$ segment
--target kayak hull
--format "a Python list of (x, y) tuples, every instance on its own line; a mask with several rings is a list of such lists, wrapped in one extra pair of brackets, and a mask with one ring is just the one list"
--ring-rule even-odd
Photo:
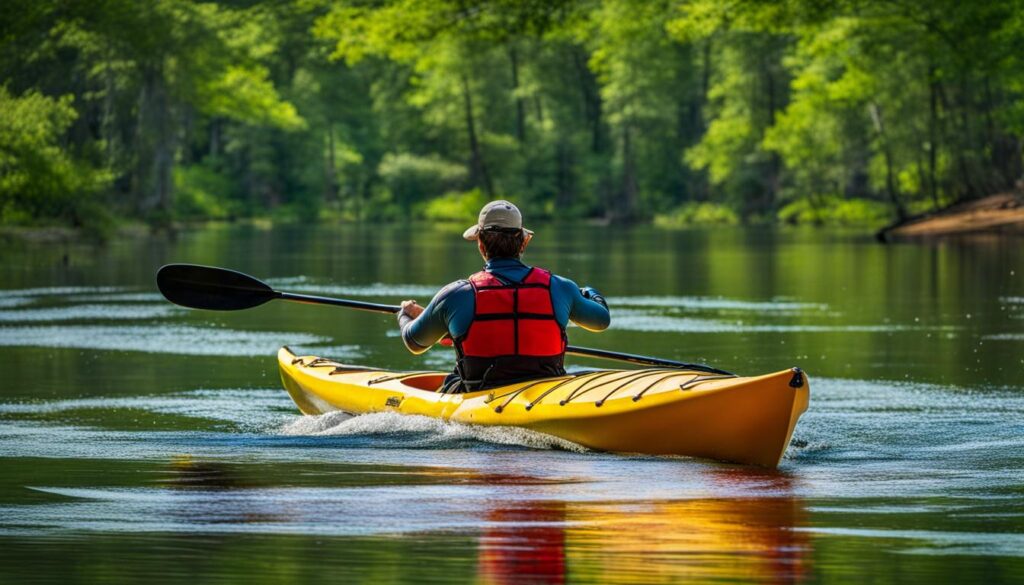
[(520, 427), (551, 435), (592, 449), (610, 452), (694, 457), (774, 468), (779, 464), (801, 414), (806, 410), (809, 398), (809, 380), (798, 368), (755, 377), (722, 376), (677, 369), (603, 370), (515, 384), (490, 390), (459, 394), (441, 394), (435, 391), (445, 374), (434, 372), (395, 372), (344, 364), (312, 356), (296, 356), (287, 348), (280, 349), (278, 359), (283, 385), (301, 411), (309, 416), (339, 410), (353, 415), (388, 411), (433, 417), (456, 423)]

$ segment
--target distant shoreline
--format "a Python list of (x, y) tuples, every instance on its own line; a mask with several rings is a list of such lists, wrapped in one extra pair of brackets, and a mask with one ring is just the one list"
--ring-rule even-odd
[[(1009, 192), (953, 204), (940, 210), (916, 216), (880, 229), (874, 234), (880, 242), (911, 241), (983, 234), (994, 235), (1024, 236), (1024, 192)], [(114, 238), (129, 237), (143, 237), (157, 234), (172, 235), (200, 227), (218, 224), (235, 225), (247, 224), (262, 229), (269, 229), (276, 225), (297, 223), (291, 220), (275, 220), (265, 216), (230, 220), (194, 220), (175, 222), (171, 226), (157, 227), (138, 221), (125, 221), (105, 233), (98, 234), (84, 228), (57, 225), (45, 226), (0, 226), (0, 241), (17, 241), (47, 244), (63, 244), (88, 241), (101, 242)], [(631, 223), (667, 229), (715, 227), (722, 223), (698, 221), (681, 225), (666, 225), (656, 217), (646, 221), (635, 221)], [(609, 225), (614, 221), (606, 218), (580, 218), (574, 221), (589, 225)], [(833, 226), (800, 221), (799, 225), (816, 226), (825, 229)], [(871, 233), (870, 226), (861, 226), (865, 233)]]
[(881, 242), (908, 241), (980, 234), (999, 234), (1024, 236), (1024, 193), (1002, 193), (975, 200), (957, 203), (938, 211), (906, 220), (882, 229), (876, 235)]

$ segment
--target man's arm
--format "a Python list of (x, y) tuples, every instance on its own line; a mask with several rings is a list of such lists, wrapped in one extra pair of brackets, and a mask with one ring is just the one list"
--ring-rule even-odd
[(422, 308), (420, 313), (416, 316), (416, 309), (418, 305), (409, 306), (403, 302), (403, 310), (398, 313), (398, 321), (403, 341), (408, 350), (414, 354), (422, 354), (449, 333), (450, 310), (449, 301), (463, 289), (469, 286), (467, 281), (458, 281), (448, 285), (436, 294), (426, 308)]
[(610, 324), (610, 312), (603, 296), (595, 289), (591, 287), (579, 288), (575, 282), (558, 276), (563, 293), (567, 295), (570, 301), (569, 319), (586, 330), (596, 332), (605, 330)]

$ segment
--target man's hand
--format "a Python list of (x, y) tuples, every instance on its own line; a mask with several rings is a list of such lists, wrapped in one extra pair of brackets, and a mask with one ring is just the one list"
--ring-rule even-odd
[(594, 301), (602, 305), (606, 308), (608, 307), (607, 303), (603, 296), (595, 289), (591, 287), (587, 286), (588, 287), (581, 287), (580, 291), (584, 298)]
[(416, 300), (406, 300), (401, 303), (401, 313), (408, 315), (410, 318), (415, 319), (423, 312), (424, 308), (417, 304)]

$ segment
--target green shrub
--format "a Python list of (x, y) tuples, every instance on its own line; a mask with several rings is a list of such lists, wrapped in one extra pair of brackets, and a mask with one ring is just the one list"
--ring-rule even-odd
[(232, 200), (234, 185), (231, 179), (220, 174), (205, 164), (198, 164), (186, 167), (176, 167), (173, 174), (175, 191), (174, 206), (175, 216), (180, 219), (227, 219), (234, 216), (238, 203)]
[(669, 213), (654, 215), (654, 225), (661, 227), (683, 227), (693, 225), (733, 225), (739, 223), (739, 218), (735, 211), (726, 206), (709, 202), (691, 202), (681, 205)]
[(359, 202), (355, 215), (357, 219), (376, 222), (388, 222), (407, 218), (409, 214), (403, 214), (401, 208), (395, 201), (391, 191), (384, 187), (379, 186), (371, 190), (370, 195), (367, 200)]
[(55, 99), (32, 90), (19, 97), (11, 95), (6, 87), (0, 86), (0, 224), (39, 224), (54, 220), (80, 227), (94, 227), (102, 232), (111, 221), (110, 213), (97, 199), (108, 190), (112, 180), (111, 174), (107, 169), (94, 166), (84, 158), (77, 157), (61, 145), (61, 140), (78, 115), (72, 106), (73, 96), (66, 96)]
[(409, 209), (413, 202), (426, 199), (456, 188), (466, 180), (466, 170), (464, 165), (447, 161), (437, 156), (421, 156), (408, 153), (390, 154), (384, 156), (378, 168), (379, 175), (395, 203), (404, 209)]
[(779, 210), (777, 217), (783, 223), (852, 226), (875, 226), (884, 224), (892, 220), (892, 212), (889, 206), (881, 202), (863, 199), (845, 199), (834, 196), (818, 197), (814, 202), (808, 198), (799, 199), (786, 205)]
[(319, 208), (307, 204), (299, 203), (285, 203), (272, 208), (266, 212), (266, 217), (262, 218), (269, 220), (272, 224), (283, 223), (312, 223), (319, 220)]
[(434, 221), (471, 221), (476, 218), (480, 210), (490, 199), (479, 189), (474, 189), (466, 192), (450, 192), (431, 200), (424, 205), (420, 214), (424, 219)]

